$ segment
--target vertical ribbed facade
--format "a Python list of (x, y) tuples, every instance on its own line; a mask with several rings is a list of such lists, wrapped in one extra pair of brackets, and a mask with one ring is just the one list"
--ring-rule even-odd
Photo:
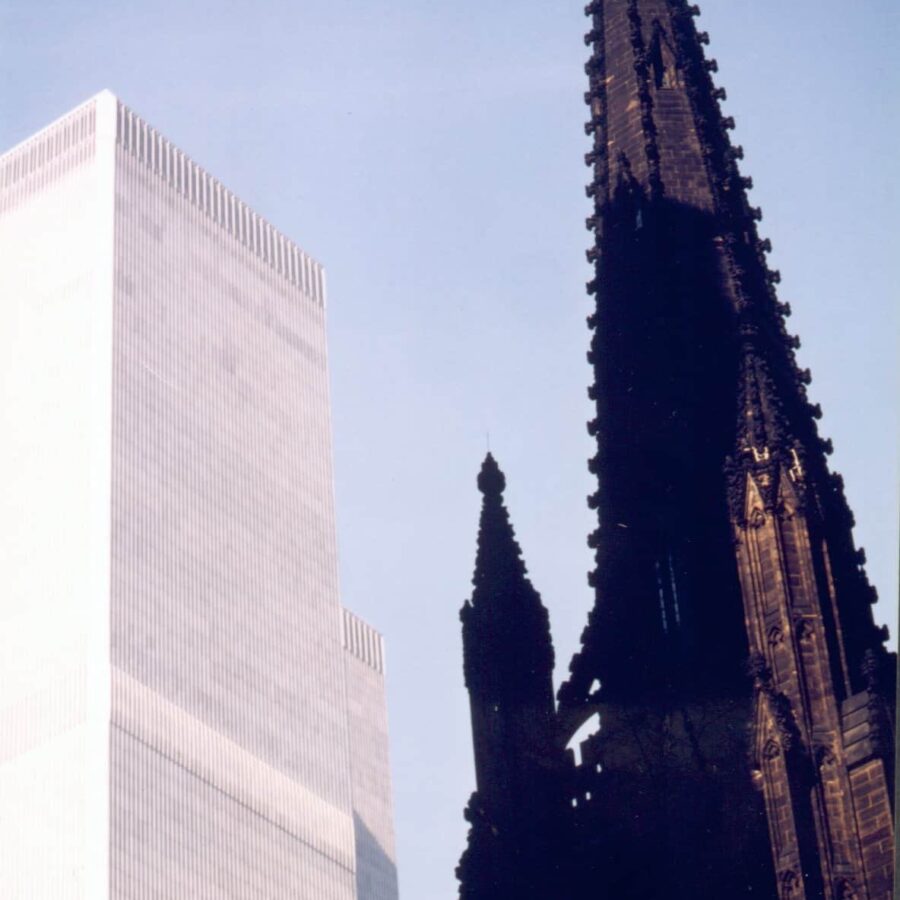
[[(78, 556), (109, 579), (92, 593), (99, 621), (87, 627), (107, 704), (95, 716), (106, 762), (94, 774), (108, 793), (102, 812), (77, 810), (90, 835), (97, 824), (97, 864), (113, 898), (184, 897), (343, 899), (356, 898), (357, 873), (348, 681), (338, 584), (325, 330), (325, 286), (322, 268), (111, 95), (103, 94), (82, 109), (98, 111), (93, 143), (105, 180), (81, 189), (107, 227), (103, 235), (63, 191), (76, 189), (90, 158), (56, 135), (73, 117), (53, 125), (37, 149), (44, 173), (35, 177), (14, 153), (0, 159), (1, 206), (21, 209), (11, 240), (24, 233), (50, 260), (70, 252), (27, 210), (42, 204), (71, 222), (69, 240), (93, 241), (94, 254), (79, 254), (100, 272), (82, 290), (68, 286), (68, 314), (81, 323), (102, 295), (105, 327), (33, 357), (40, 375), (25, 376), (24, 360), (4, 364), (10, 378), (31, 381), (56, 366), (65, 372), (46, 386), (48, 424), (64, 413), (53, 400), (54, 390), (68, 390), (95, 415), (88, 436), (105, 448), (105, 459), (86, 446), (80, 460), (68, 460), (86, 417), (72, 409), (71, 435), (60, 433), (46, 461), (77, 476), (80, 492), (68, 483), (59, 488), (67, 515), (55, 523), (51, 495), (32, 512), (43, 529), (57, 531), (22, 547), (12, 562), (24, 597), (39, 573), (29, 571), (39, 547), (88, 541), (78, 522), (97, 489), (105, 510), (95, 541)], [(19, 319), (35, 300), (27, 274), (13, 272), (21, 289)], [(90, 708), (93, 688), (69, 677), (64, 686)], [(96, 376), (93, 385), (68, 365), (77, 354)], [(379, 783), (385, 785), (389, 831), (390, 805), (386, 738)], [(102, 896), (72, 884), (47, 896)], [(20, 431), (31, 413), (3, 402)], [(84, 786), (86, 765), (70, 762), (72, 784)], [(22, 734), (23, 725), (3, 716), (0, 733)], [(56, 583), (46, 592), (62, 606), (63, 586)], [(4, 526), (14, 521), (18, 509), (3, 508)], [(25, 382), (21, 393), (32, 403), (33, 387)], [(34, 181), (33, 198), (22, 184), (23, 177)]]

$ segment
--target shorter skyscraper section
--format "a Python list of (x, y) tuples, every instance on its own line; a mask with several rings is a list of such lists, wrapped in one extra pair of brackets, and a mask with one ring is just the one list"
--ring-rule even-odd
[(393, 828), (391, 787), (388, 760), (388, 729), (385, 694), (385, 664), (383, 640), (379, 633), (353, 613), (344, 608), (342, 623), (350, 738), (350, 760), (356, 864), (357, 900), (397, 900), (398, 890)]

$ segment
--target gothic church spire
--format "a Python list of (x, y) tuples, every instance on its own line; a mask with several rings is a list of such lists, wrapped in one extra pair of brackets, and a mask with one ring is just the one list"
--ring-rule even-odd
[(462, 900), (496, 900), (500, 898), (547, 900), (559, 884), (545, 860), (558, 857), (564, 845), (564, 794), (559, 783), (564, 757), (557, 744), (552, 682), (553, 654), (547, 611), (529, 580), (503, 498), (506, 478), (489, 452), (477, 480), (483, 497), (472, 596), (462, 608), (465, 683), (469, 691), (476, 766), (476, 789), (465, 812), (470, 825), (468, 845), (457, 870)]

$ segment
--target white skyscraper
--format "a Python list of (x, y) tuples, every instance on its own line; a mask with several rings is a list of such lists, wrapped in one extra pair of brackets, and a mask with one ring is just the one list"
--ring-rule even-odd
[(325, 287), (322, 268), (106, 91), (0, 157), (0, 895), (5, 898), (303, 898), (307, 900), (394, 900), (396, 894), (381, 637), (339, 604), (324, 315)]

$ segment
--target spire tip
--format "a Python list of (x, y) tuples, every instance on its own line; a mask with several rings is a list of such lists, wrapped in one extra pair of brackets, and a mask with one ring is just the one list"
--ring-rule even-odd
[(485, 495), (501, 496), (506, 486), (505, 477), (499, 467), (492, 454), (489, 451), (486, 455), (477, 479), (477, 485), (479, 490)]

